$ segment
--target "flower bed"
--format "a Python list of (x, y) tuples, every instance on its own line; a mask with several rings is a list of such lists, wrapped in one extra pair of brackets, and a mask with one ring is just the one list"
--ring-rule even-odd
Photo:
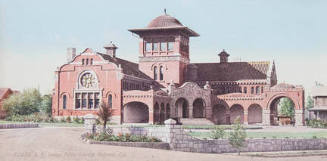
[(109, 141), (126, 142), (161, 142), (161, 140), (154, 137), (142, 136), (137, 135), (123, 134), (114, 135), (110, 135), (105, 133), (101, 133), (91, 134), (87, 133), (85, 136), (85, 138), (97, 141)]
[(154, 137), (142, 136), (126, 134), (112, 135), (110, 135), (105, 133), (101, 133), (91, 134), (87, 133), (82, 135), (82, 140), (88, 143), (93, 144), (102, 144), (118, 146), (140, 147), (146, 148), (163, 149), (169, 150), (169, 145), (170, 144), (161, 142), (161, 140)]

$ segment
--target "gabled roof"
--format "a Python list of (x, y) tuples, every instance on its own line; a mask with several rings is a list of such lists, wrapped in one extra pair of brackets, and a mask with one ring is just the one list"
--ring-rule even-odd
[(118, 66), (120, 65), (124, 74), (140, 78), (149, 80), (153, 80), (153, 79), (146, 75), (146, 74), (139, 70), (138, 65), (138, 64), (122, 59), (121, 59), (117, 57), (112, 57), (109, 55), (100, 53), (96, 53), (100, 55), (104, 58), (104, 59), (109, 61), (117, 65)]
[(312, 90), (312, 95), (313, 97), (320, 96), (327, 96), (327, 86), (315, 86)]
[[(188, 70), (188, 71), (197, 70), (197, 80), (190, 80), (193, 81), (227, 81), (250, 80), (255, 80), (260, 79), (262, 80), (267, 79), (268, 72), (269, 70), (270, 62), (265, 61), (263, 62), (238, 62), (216, 63), (192, 63), (187, 66)], [(191, 78), (192, 73), (187, 72), (187, 78)]]
[(6, 93), (11, 91), (11, 92), (13, 91), (9, 88), (0, 88), (0, 99), (4, 99)]

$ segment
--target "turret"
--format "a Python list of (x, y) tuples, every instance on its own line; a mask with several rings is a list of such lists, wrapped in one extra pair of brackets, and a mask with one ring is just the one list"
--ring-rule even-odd
[(116, 57), (116, 49), (118, 49), (118, 47), (114, 44), (113, 44), (111, 40), (110, 44), (104, 46), (104, 47), (106, 50), (106, 54), (112, 57)]

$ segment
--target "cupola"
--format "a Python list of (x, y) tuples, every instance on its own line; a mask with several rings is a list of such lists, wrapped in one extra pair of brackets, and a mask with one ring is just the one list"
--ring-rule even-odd
[(224, 50), (217, 55), (220, 57), (220, 63), (227, 63), (228, 61), (229, 54), (223, 49)]
[(106, 50), (106, 54), (112, 57), (116, 57), (116, 49), (118, 49), (118, 48), (111, 40), (110, 44), (104, 46), (104, 47)]

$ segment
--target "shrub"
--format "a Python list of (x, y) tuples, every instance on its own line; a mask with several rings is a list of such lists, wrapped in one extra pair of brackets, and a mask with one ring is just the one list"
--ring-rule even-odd
[(76, 117), (73, 118), (73, 122), (76, 123), (80, 123), (80, 118), (76, 116)]
[(48, 121), (52, 118), (50, 118), (46, 115), (41, 115), (38, 113), (33, 113), (35, 114), (25, 115), (11, 115), (7, 117), (6, 118), (7, 121), (24, 122), (50, 122)]
[(25, 90), (21, 93), (11, 95), (9, 98), (3, 101), (3, 107), (7, 114), (7, 116), (16, 115), (29, 115), (39, 111), (41, 104), (42, 98), (40, 92), (36, 89), (29, 89)]
[(100, 106), (99, 111), (97, 113), (98, 117), (102, 120), (103, 126), (103, 130), (105, 133), (106, 129), (107, 122), (109, 122), (112, 115), (112, 111), (111, 109), (112, 107), (108, 104), (104, 102), (102, 102)]
[(123, 134), (121, 133), (116, 136), (114, 135), (110, 135), (106, 133), (98, 133), (94, 134), (88, 134), (85, 136), (86, 138), (98, 141), (111, 141), (128, 142), (161, 142), (161, 140), (154, 137), (142, 136), (127, 134)]
[(83, 117), (80, 121), (81, 124), (84, 124), (84, 120), (85, 121)]
[(243, 127), (240, 122), (240, 117), (237, 117), (236, 121), (235, 119), (235, 124), (233, 126), (232, 130), (229, 135), (229, 142), (231, 146), (237, 149), (238, 153), (239, 156), (240, 154), (240, 149), (245, 146), (246, 137), (246, 133), (244, 128)]
[(59, 122), (64, 123), (66, 122), (65, 118), (63, 117), (62, 116), (59, 120)]
[(309, 126), (315, 128), (327, 128), (327, 121), (314, 119), (312, 120), (307, 120), (307, 126)]
[(67, 118), (66, 116), (66, 121), (67, 123), (71, 123), (71, 117), (69, 115)]
[(218, 126), (212, 131), (211, 132), (210, 138), (211, 137), (213, 139), (220, 139), (224, 138), (225, 134), (224, 128), (223, 128), (219, 126)]

